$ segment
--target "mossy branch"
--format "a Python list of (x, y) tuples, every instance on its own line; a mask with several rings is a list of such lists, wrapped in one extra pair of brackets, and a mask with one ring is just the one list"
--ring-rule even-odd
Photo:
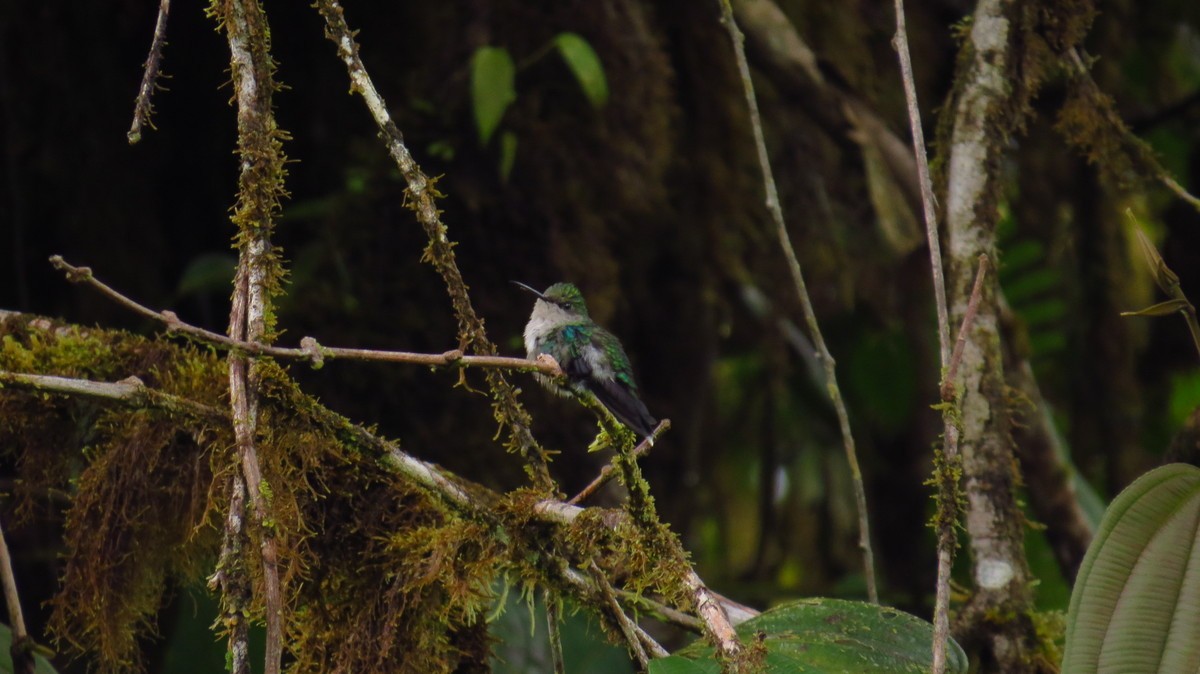
[[(235, 341), (269, 342), (274, 338), (275, 320), (272, 298), (280, 293), (284, 269), (270, 239), (284, 194), (285, 161), (281, 143), (289, 136), (278, 127), (273, 113), (274, 61), (270, 54), (270, 31), (265, 13), (257, 0), (230, 0), (212, 5), (210, 11), (225, 29), (230, 52), (231, 69), (237, 107), (238, 151), (240, 166), (237, 201), (231, 220), (237, 229), (235, 239), (239, 255), (227, 335)], [(264, 494), (262, 469), (256, 438), (259, 410), (260, 364), (235, 351), (229, 354), (229, 388), (234, 434), (243, 472), (230, 480), (231, 495), (225, 546), (220, 560), (226, 592), (223, 608), (226, 625), (231, 628), (232, 671), (237, 674), (250, 671), (241, 624), (247, 611), (242, 580), (233, 578), (245, 572), (246, 564), (240, 539), (242, 518), (237, 511), (245, 495), (257, 530), (263, 582), (263, 615), (266, 625), (265, 674), (277, 674), (281, 671), (284, 609), (279, 569), (278, 529), (265, 524), (276, 519)]]
[(1123, 181), (1130, 172), (1142, 179), (1155, 179), (1189, 205), (1200, 212), (1200, 200), (1179, 183), (1162, 164), (1151, 147), (1135, 135), (1118, 113), (1112, 99), (1102, 91), (1092, 77), (1087, 64), (1079, 49), (1071, 48), (1063, 57), (1070, 76), (1070, 94), (1059, 115), (1057, 127), (1069, 143), (1084, 151), (1088, 160)]
[[(440, 196), (433, 181), (424, 174), (409, 151), (400, 132), (360, 58), (355, 33), (348, 27), (341, 5), (335, 0), (318, 0), (316, 6), (326, 23), (325, 35), (337, 46), (337, 55), (347, 67), (353, 93), (361, 95), (379, 129), (381, 137), (407, 184), (406, 203), (422, 226), (429, 240), (422, 259), (433, 265), (443, 278), (458, 322), (460, 350), (471, 350), (483, 356), (497, 356), (498, 349), (487, 337), (482, 320), (476, 314), (470, 299), (467, 286), (457, 265), (454, 247), (436, 204), (436, 198)], [(494, 413), (498, 422), (508, 428), (510, 450), (517, 451), (526, 461), (526, 469), (539, 489), (548, 494), (558, 491), (548, 470), (549, 457), (531, 433), (532, 419), (517, 398), (517, 390), (499, 370), (488, 370), (485, 377), (492, 392)]]
[[(674, 537), (656, 528), (647, 532), (625, 512), (583, 508), (537, 496), (536, 492), (502, 495), (471, 483), (402, 451), (398, 445), (331, 411), (302, 393), (281, 368), (264, 360), (260, 429), (266, 456), (298, 463), (271, 482), (276, 504), (292, 501), (312, 483), (325, 485), (310, 516), (317, 517), (335, 500), (355, 497), (382, 475), (398, 478), (385, 492), (403, 495), (410, 484), (456, 516), (445, 520), (446, 534), (435, 526), (412, 532), (410, 519), (432, 517), (428, 505), (414, 504), (408, 495), (402, 522), (379, 521), (376, 509), (355, 510), (350, 523), (339, 517), (337, 531), (364, 526), (358, 519), (370, 520), (368, 541), (383, 536), (408, 536), (427, 545), (452, 545), (428, 541), (430, 535), (452, 537), (462, 545), (462, 526), (482, 527), (469, 541), (491, 549), (476, 571), (491, 580), (500, 561), (519, 571), (533, 557), (582, 564), (589, 558), (605, 559), (629, 573), (632, 593), (616, 589), (617, 598), (694, 629), (705, 624), (649, 599), (649, 592), (659, 593), (673, 606), (702, 606), (708, 621), (727, 604), (690, 571)], [(8, 373), (0, 376), (3, 385), (39, 393), (24, 398), (34, 404), (47, 392), (110, 402), (109, 424), (119, 428), (126, 418), (153, 422), (157, 438), (200, 438), (205, 444), (188, 446), (195, 456), (172, 457), (172, 468), (204, 460), (214, 464), (210, 483), (172, 483), (171, 490), (206, 490), (243, 499), (250, 497), (227, 481), (235, 474), (229, 453), (231, 410), (219, 407), (229, 383), (224, 364), (211, 351), (102, 331), (56, 326), (44, 319), (24, 320), (12, 313), (0, 325), (7, 332), (0, 353), (0, 367), (23, 367), (50, 373)], [(158, 604), (157, 595), (143, 598), (146, 603), (109, 605), (103, 616), (82, 609), (76, 592), (113, 586), (103, 575), (111, 571), (123, 579), (142, 571), (117, 565), (94, 569), (81, 564), (79, 572), (94, 574), (73, 580), (59, 605), (69, 611), (68, 634), (84, 633), (90, 651), (95, 637), (82, 626), (95, 619), (126, 634), (131, 616), (145, 620)], [(297, 554), (327, 555), (308, 559), (323, 576), (362, 578), (365, 552), (346, 555), (344, 533), (325, 551), (315, 535), (321, 528), (284, 510), (284, 528), (300, 538), (288, 541), (289, 561)], [(161, 513), (163, 509), (140, 507), (138, 499), (160, 495), (165, 487), (148, 482), (140, 466), (117, 454), (106, 464), (109, 471), (82, 485), (80, 499), (92, 504), (105, 502), (90, 490), (116, 490), (134, 497), (125, 507), (141, 517)], [(301, 616), (292, 613), (293, 652), (302, 658), (329, 648), (328, 633), (313, 637), (308, 620), (325, 621), (310, 609)], [(554, 589), (595, 610), (596, 587), (585, 573), (566, 567)], [(89, 540), (131, 540), (130, 523), (117, 519), (97, 524), (81, 519), (77, 526), (89, 526)], [(155, 364), (151, 376), (139, 371), (119, 382), (87, 381), (81, 374), (111, 378), (129, 361)], [(406, 565), (421, 565), (426, 558), (402, 547), (383, 569), (390, 578)], [(418, 576), (422, 588), (441, 574), (471, 574), (450, 557), (440, 570), (422, 570)], [(313, 587), (322, 606), (347, 592), (345, 586), (332, 593)], [(152, 543), (143, 541), (141, 559), (162, 560)], [(180, 555), (169, 536), (155, 542)], [(178, 523), (185, 530), (195, 526), (199, 513)], [(48, 418), (44, 409), (35, 405), (29, 412), (36, 419)], [(104, 593), (127, 603), (135, 600), (110, 589)], [(25, 429), (23, 418), (15, 415), (5, 421)], [(374, 658), (378, 645), (354, 657)], [(29, 443), (37, 444), (33, 428), (23, 432)], [(229, 513), (238, 511), (219, 503), (209, 507)], [(165, 410), (166, 416), (146, 415), (146, 410)], [(294, 598), (301, 609), (314, 599)], [(327, 486), (340, 479), (351, 479), (342, 487)], [(226, 545), (246, 545), (241, 535)], [(217, 581), (230, 570), (218, 565)], [(244, 626), (245, 615), (229, 628)], [(141, 384), (141, 379), (158, 382), (154, 387)], [(128, 490), (130, 480), (139, 481), (137, 489)], [(639, 634), (644, 647), (657, 651)], [(364, 629), (348, 622), (345, 629)], [(230, 582), (246, 578), (235, 573)], [(76, 586), (87, 577), (87, 588)], [(746, 613), (730, 603), (739, 616)], [(439, 629), (432, 623), (420, 629)]]

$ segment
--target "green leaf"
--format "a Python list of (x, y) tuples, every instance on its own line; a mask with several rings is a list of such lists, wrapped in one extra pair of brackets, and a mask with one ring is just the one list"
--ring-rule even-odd
[(1168, 418), (1172, 428), (1178, 428), (1184, 424), (1195, 408), (1200, 407), (1200, 371), (1190, 371), (1188, 372), (1173, 373), (1170, 378), (1170, 392), (1168, 398)]
[[(812, 674), (924, 674), (931, 669), (932, 625), (899, 610), (868, 603), (814, 597), (774, 608), (738, 626), (737, 631), (746, 647), (766, 646), (764, 673), (769, 674), (791, 674), (797, 672)], [(676, 655), (695, 660), (703, 667), (698, 672), (718, 672), (712, 647), (703, 641), (698, 641), (680, 650)], [(959, 646), (951, 640), (947, 650), (947, 672), (961, 674), (967, 671), (967, 658)], [(687, 670), (677, 670), (681, 673), (692, 674)]]
[(1065, 316), (1067, 307), (1064, 301), (1056, 298), (1052, 298), (1026, 305), (1019, 311), (1027, 326), (1031, 327), (1042, 326), (1053, 323)]
[(228, 253), (210, 253), (198, 256), (192, 259), (182, 273), (177, 292), (180, 297), (207, 292), (229, 293), (234, 276), (236, 267), (236, 258)]
[(500, 154), (499, 171), (502, 181), (507, 182), (512, 170), (515, 160), (518, 140), (516, 135), (510, 131), (506, 131), (501, 134), (500, 141)]
[(574, 75), (588, 100), (594, 108), (599, 109), (604, 106), (608, 98), (609, 92), (603, 65), (593, 48), (582, 36), (571, 32), (559, 33), (553, 40), (565, 62)]
[[(9, 626), (0, 623), (0, 674), (12, 674), (14, 670), (10, 649), (12, 640), (12, 633)], [(35, 674), (56, 674), (56, 670), (46, 657), (37, 652), (43, 647), (37, 646), (33, 655), (35, 668), (34, 669)]]
[(1001, 257), (1002, 265), (998, 275), (1005, 278), (1016, 275), (1023, 270), (1034, 266), (1045, 258), (1044, 246), (1036, 240), (1020, 240), (1004, 246)]
[(507, 49), (500, 47), (481, 47), (473, 55), (471, 67), (471, 88), (472, 102), (479, 138), (482, 145), (486, 145), (498, 127), (507, 108), (516, 100), (515, 79), (515, 65)]
[(1061, 273), (1054, 267), (1043, 267), (1036, 269), (1032, 269), (1013, 277), (1004, 287), (1005, 296), (1011, 304), (1019, 304), (1055, 289), (1061, 284)]
[(1135, 311), (1121, 312), (1120, 316), (1147, 316), (1152, 317), (1172, 315), (1185, 309), (1190, 305), (1188, 301), (1184, 299), (1172, 299)]
[(1172, 295), (1179, 286), (1179, 278), (1166, 264), (1154, 245), (1140, 227), (1136, 227), (1136, 219), (1127, 208), (1127, 216), (1134, 221), (1135, 227), (1134, 232), (1155, 281), (1165, 294)]
[(1148, 472), (1123, 491), (1110, 505), (1079, 570), (1068, 613), (1063, 674), (1104, 671), (1138, 674), (1196, 671), (1200, 665), (1200, 535), (1200, 469), (1185, 464), (1170, 464)]

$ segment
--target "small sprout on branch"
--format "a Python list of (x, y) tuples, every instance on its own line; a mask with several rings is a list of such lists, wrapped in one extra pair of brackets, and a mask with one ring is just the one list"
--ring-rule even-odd
[(1140, 228), (1134, 215), (1127, 209), (1126, 214), (1135, 228), (1134, 232), (1156, 283), (1171, 299), (1136, 311), (1121, 312), (1121, 316), (1141, 316), (1152, 317), (1165, 316), (1177, 313), (1183, 314), (1197, 352), (1200, 353), (1200, 324), (1195, 307), (1190, 302), (1183, 291), (1178, 277), (1166, 264), (1161, 255), (1145, 233)]

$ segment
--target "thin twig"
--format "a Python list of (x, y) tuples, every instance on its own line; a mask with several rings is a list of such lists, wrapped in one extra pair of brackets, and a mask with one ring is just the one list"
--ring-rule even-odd
[(20, 674), (33, 674), (35, 667), (31, 641), (27, 632), (8, 547), (2, 528), (0, 528), (0, 580), (12, 630), (12, 637), (10, 645), (13, 672)]
[(280, 347), (262, 343), (235, 339), (182, 321), (174, 312), (169, 310), (155, 311), (139, 303), (97, 279), (90, 268), (71, 265), (60, 256), (54, 255), (49, 258), (55, 268), (65, 272), (68, 280), (74, 283), (84, 283), (96, 289), (119, 304), (142, 316), (163, 323), (169, 333), (178, 333), (220, 348), (257, 356), (267, 356), (308, 361), (316, 367), (321, 367), (326, 359), (338, 359), (405, 363), (435, 367), (468, 367), (508, 369), (524, 372), (538, 372), (557, 377), (563, 373), (556, 365), (514, 357), (464, 355), (461, 350), (455, 349), (438, 354), (322, 346), (313, 336), (301, 338), (299, 348)]
[[(674, 615), (680, 617), (678, 621), (671, 618), (664, 619), (686, 629), (699, 633), (703, 631), (703, 625), (696, 619), (639, 594), (613, 588), (613, 592), (618, 596), (626, 599), (631, 603), (645, 608), (650, 612), (658, 616)], [(560, 569), (562, 573), (561, 578), (571, 586), (580, 597), (592, 597), (597, 592), (590, 577), (576, 570), (563, 565)], [(641, 642), (653, 657), (666, 657), (670, 653), (641, 627), (634, 622), (633, 628)]]
[[(573, 505), (589, 497), (611, 480), (615, 470), (612, 463), (605, 465), (598, 476), (577, 494), (566, 502)], [(633, 456), (636, 461), (646, 455), (660, 436), (670, 429), (670, 419), (662, 419), (654, 430), (636, 446), (633, 452)]]
[(955, 382), (970, 328), (976, 316), (982, 296), (983, 284), (989, 262), (986, 254), (979, 254), (978, 259), (978, 268), (970, 297), (959, 328), (953, 351), (946, 369), (946, 375), (942, 384), (941, 393), (943, 402), (953, 402), (955, 398)]
[[(907, 35), (903, 0), (895, 0), (896, 30), (893, 45), (898, 55), (906, 99), (924, 214), (937, 316), (941, 369), (943, 374), (941, 387), (943, 400), (953, 392), (953, 379), (949, 374), (953, 359), (949, 326), (949, 313), (936, 210), (937, 205), (933, 190)], [(935, 468), (939, 496), (937, 503), (941, 513), (937, 521), (937, 566), (932, 648), (933, 673), (942, 674), (946, 671), (946, 650), (950, 635), (949, 618), (950, 580), (952, 565), (957, 546), (956, 525), (958, 520), (957, 497), (958, 490), (957, 473), (954, 467), (958, 459), (959, 428), (956, 422), (957, 415), (947, 401), (942, 409), (943, 427), (943, 456), (947, 465), (937, 464)], [(965, 339), (965, 329), (960, 331), (959, 339)], [(983, 259), (976, 289), (982, 276)]]
[(870, 536), (865, 489), (847, 411), (836, 379), (836, 363), (824, 340), (806, 286), (799, 261), (795, 254), (786, 226), (766, 147), (763, 128), (743, 43), (744, 38), (735, 21), (729, 0), (720, 0), (722, 18), (732, 42), (744, 90), (766, 195), (766, 205), (774, 221), (776, 232), (797, 292), (807, 326), (825, 370), (827, 391), (836, 412), (854, 488), (859, 524), (859, 545), (863, 555), (864, 573), (869, 601), (878, 603), (878, 594)]
[(695, 633), (703, 633), (703, 623), (695, 617), (649, 598), (645, 594), (633, 592), (627, 590), (615, 589), (619, 598), (663, 622), (672, 624)]
[(691, 565), (677, 536), (663, 529), (647, 484), (633, 453), (632, 433), (624, 428), (595, 397), (590, 395), (579, 397), (580, 402), (597, 414), (601, 426), (610, 437), (616, 440), (615, 468), (627, 489), (626, 511), (638, 527), (652, 540), (656, 539), (673, 549), (679, 564), (684, 566), (683, 584), (692, 600), (698, 616), (706, 627), (706, 632), (725, 661), (737, 672), (742, 666), (746, 652), (739, 640), (722, 604), (707, 587)]
[(930, 257), (938, 325), (939, 344), (941, 351), (941, 362), (944, 368), (951, 357), (950, 347), (949, 317), (936, 209), (937, 205), (933, 190), (916, 90), (906, 29), (903, 0), (895, 0), (897, 31), (892, 44), (898, 54), (908, 110), (913, 149), (915, 157), (927, 239)]
[(548, 588), (543, 591), (543, 600), (547, 622), (547, 635), (554, 674), (565, 674), (565, 666), (560, 629), (561, 615), (561, 605)]
[(603, 603), (607, 606), (609, 615), (617, 625), (624, 637), (628, 648), (638, 662), (640, 671), (645, 671), (649, 664), (649, 657), (643, 644), (637, 633), (636, 626), (617, 601), (611, 585), (601, 570), (595, 563), (591, 562), (588, 567), (588, 571)]
[(136, 100), (132, 123), (127, 135), (128, 142), (132, 145), (140, 141), (143, 126), (148, 125), (153, 129), (154, 125), (151, 119), (153, 108), (151, 100), (154, 91), (159, 88), (158, 79), (161, 75), (161, 70), (166, 33), (167, 20), (170, 7), (170, 0), (160, 0), (160, 4), (150, 51), (144, 65), (144, 73)]

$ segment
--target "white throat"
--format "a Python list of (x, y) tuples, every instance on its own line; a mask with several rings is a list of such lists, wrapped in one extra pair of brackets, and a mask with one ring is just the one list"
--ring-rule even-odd
[(531, 316), (524, 330), (524, 340), (528, 357), (532, 358), (537, 355), (541, 342), (547, 335), (559, 327), (577, 320), (576, 316), (568, 312), (558, 305), (538, 299), (535, 303)]

